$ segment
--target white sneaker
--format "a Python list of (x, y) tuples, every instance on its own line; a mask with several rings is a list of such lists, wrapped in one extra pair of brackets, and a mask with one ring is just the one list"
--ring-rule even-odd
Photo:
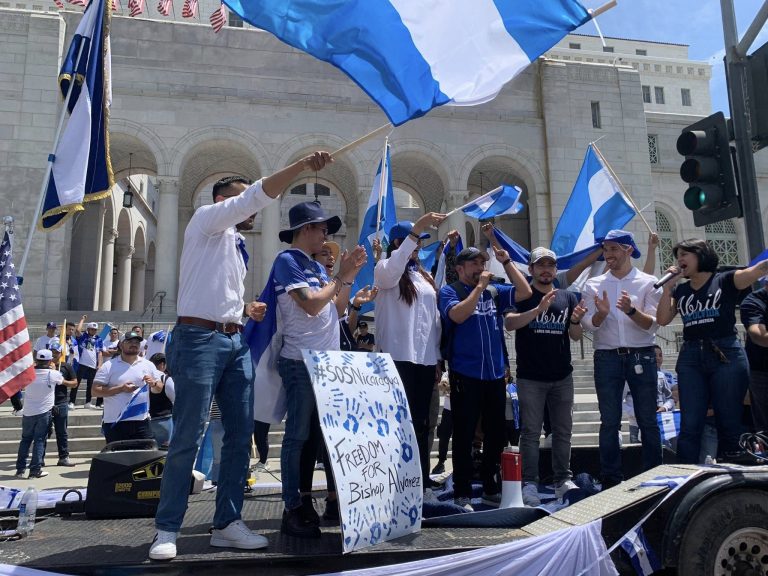
[(74, 410), (75, 408), (75, 404), (71, 402), (68, 404), (68, 408), (71, 410)]
[(264, 537), (253, 532), (244, 524), (242, 520), (235, 520), (223, 529), (214, 529), (211, 536), (210, 545), (216, 547), (226, 547), (244, 549), (258, 549), (268, 546), (268, 540)]
[(270, 471), (270, 467), (269, 467), (268, 463), (264, 462), (265, 463), (259, 462), (255, 465), (255, 470), (260, 471)]
[(578, 489), (578, 486), (571, 480), (566, 480), (555, 486), (555, 494), (557, 498), (561, 500), (568, 491), (574, 489)]
[(177, 537), (177, 533), (168, 531), (158, 530), (153, 541), (149, 551), (149, 558), (155, 560), (170, 560), (176, 557), (177, 551), (176, 543)]
[(522, 494), (523, 502), (525, 506), (534, 507), (539, 506), (541, 503), (538, 493), (538, 488), (537, 483), (533, 482), (526, 482), (522, 489)]
[(454, 498), (454, 504), (459, 507), (463, 508), (469, 512), (474, 512), (474, 509), (469, 498), (464, 497)]
[(84, 409), (90, 409), (94, 408), (94, 405), (90, 402), (87, 403), (83, 405)]

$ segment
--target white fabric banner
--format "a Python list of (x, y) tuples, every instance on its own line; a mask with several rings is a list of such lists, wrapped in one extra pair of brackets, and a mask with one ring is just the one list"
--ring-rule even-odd
[(601, 519), (583, 526), (576, 526), (548, 534), (466, 552), (401, 564), (326, 574), (322, 576), (532, 576), (558, 576), (584, 573), (589, 576), (599, 576), (618, 575), (617, 571), (607, 552), (606, 546), (601, 534)]
[(371, 546), (381, 541), (394, 539), (420, 530), (422, 514), (422, 482), (418, 447), (403, 386), (390, 355), (373, 353), (301, 350), (312, 381), (325, 442), (328, 449), (337, 487), (341, 516), (344, 553)]

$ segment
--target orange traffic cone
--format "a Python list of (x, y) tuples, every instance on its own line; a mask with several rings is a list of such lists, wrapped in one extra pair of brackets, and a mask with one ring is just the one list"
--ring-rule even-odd
[(505, 448), (501, 458), (502, 494), (502, 499), (499, 508), (524, 507), (522, 497), (521, 458), (518, 447), (513, 446)]

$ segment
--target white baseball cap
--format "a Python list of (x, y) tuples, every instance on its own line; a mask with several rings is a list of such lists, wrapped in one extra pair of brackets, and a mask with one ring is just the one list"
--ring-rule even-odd
[(98, 323), (94, 322), (91, 322), (87, 324), (86, 328), (89, 329), (98, 329)]
[(40, 361), (51, 361), (52, 359), (52, 354), (51, 350), (45, 349), (41, 349), (43, 350), (39, 350), (36, 354), (36, 359)]
[(542, 247), (537, 247), (531, 252), (530, 259), (530, 263), (534, 264), (540, 260), (546, 258), (550, 258), (553, 262), (557, 263), (557, 256), (555, 252), (546, 248)]

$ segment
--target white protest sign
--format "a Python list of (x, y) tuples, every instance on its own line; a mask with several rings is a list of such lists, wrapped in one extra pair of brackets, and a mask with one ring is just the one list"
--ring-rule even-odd
[(312, 381), (324, 438), (328, 448), (340, 504), (344, 553), (371, 546), (377, 543), (420, 531), (423, 488), (417, 443), (403, 386), (390, 354), (374, 353), (301, 350)]

